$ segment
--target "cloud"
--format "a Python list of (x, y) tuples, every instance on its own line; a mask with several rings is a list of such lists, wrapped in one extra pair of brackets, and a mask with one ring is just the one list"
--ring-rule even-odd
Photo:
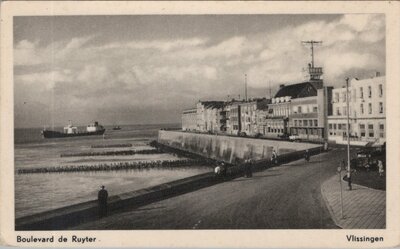
[(35, 49), (36, 45), (36, 44), (27, 40), (23, 40), (18, 43), (14, 49), (14, 65), (18, 66), (21, 65), (34, 65), (42, 63), (42, 59), (40, 55), (41, 54), (36, 53), (39, 52)]
[(67, 69), (63, 70), (58, 70), (47, 72), (37, 73), (33, 73), (29, 74), (19, 75), (15, 77), (16, 83), (23, 84), (27, 87), (32, 88), (37, 88), (43, 90), (52, 90), (57, 82), (70, 82), (73, 78), (72, 74), (71, 76), (71, 71)]
[[(94, 112), (101, 114), (101, 105), (114, 110), (147, 109), (155, 113), (159, 110), (171, 107), (176, 111), (193, 105), (196, 100), (210, 98), (225, 98), (228, 94), (236, 96), (243, 91), (244, 74), (247, 73), (249, 86), (253, 89), (267, 89), (271, 84), (273, 88), (282, 83), (288, 84), (304, 81), (304, 69), (310, 61), (310, 48), (300, 42), (306, 40), (323, 40), (322, 44), (315, 47), (315, 65), (324, 67), (324, 78), (327, 85), (340, 85), (347, 73), (356, 70), (369, 71), (384, 70), (385, 52), (384, 42), (385, 36), (385, 22), (384, 15), (370, 15), (346, 15), (330, 21), (311, 21), (301, 24), (286, 25), (275, 31), (241, 34), (221, 38), (207, 37), (183, 37), (164, 39), (122, 41), (117, 39), (101, 43), (96, 35), (73, 37), (42, 46), (40, 42), (27, 39), (17, 42), (14, 48), (14, 64), (18, 69), (18, 75), (14, 75), (17, 88), (16, 100), (27, 98), (42, 104), (47, 103), (51, 93), (55, 95), (55, 101), (59, 103), (57, 108), (81, 111), (83, 105), (88, 115)], [(29, 91), (38, 93), (34, 96), (29, 96)]]

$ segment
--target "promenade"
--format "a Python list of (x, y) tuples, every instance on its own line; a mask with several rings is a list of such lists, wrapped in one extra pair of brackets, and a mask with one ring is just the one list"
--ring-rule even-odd
[(386, 225), (386, 191), (378, 190), (373, 189), (354, 184), (352, 184), (353, 190), (348, 192), (347, 182), (342, 180), (343, 206), (343, 216), (341, 210), (339, 175), (336, 175), (324, 182), (321, 187), (321, 191), (333, 219), (336, 225), (345, 229), (384, 229)]
[(169, 229), (335, 229), (339, 228), (332, 219), (326, 204), (321, 194), (321, 185), (335, 175), (338, 160), (347, 156), (344, 150), (334, 150), (311, 157), (310, 163), (303, 159), (255, 173), (252, 178), (241, 177), (192, 192), (155, 202), (148, 205), (113, 214), (105, 218), (78, 225), (68, 229), (77, 230)]

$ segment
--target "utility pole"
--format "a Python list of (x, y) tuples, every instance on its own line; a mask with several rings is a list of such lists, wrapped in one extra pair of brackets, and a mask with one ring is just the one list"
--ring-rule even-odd
[(349, 119), (349, 78), (346, 78), (346, 94), (347, 112), (347, 172), (348, 181), (352, 181), (350, 180), (351, 176), (350, 157), (350, 146), (349, 133), (350, 129), (349, 128), (350, 124)]
[(245, 97), (246, 103), (248, 99), (247, 98), (247, 74), (245, 74)]
[(271, 99), (271, 83), (269, 80), (269, 99)]
[(302, 41), (303, 44), (310, 44), (311, 46), (311, 58), (312, 56), (311, 66), (313, 69), (314, 65), (314, 44), (320, 44), (323, 42), (321, 41), (317, 41), (311, 40), (309, 41)]

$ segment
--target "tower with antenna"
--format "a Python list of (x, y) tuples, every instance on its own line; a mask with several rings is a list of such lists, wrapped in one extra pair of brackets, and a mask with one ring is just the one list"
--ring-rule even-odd
[(308, 64), (308, 68), (310, 79), (311, 80), (321, 80), (322, 78), (323, 70), (322, 72), (322, 67), (315, 67), (314, 60), (314, 45), (321, 44), (322, 44), (322, 41), (317, 41), (312, 40), (308, 41), (302, 41), (303, 44), (309, 44), (311, 49), (311, 63)]

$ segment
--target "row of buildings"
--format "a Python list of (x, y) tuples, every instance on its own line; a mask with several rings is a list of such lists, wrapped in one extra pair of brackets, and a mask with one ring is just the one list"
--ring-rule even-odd
[(348, 95), (346, 91), (347, 87), (335, 88), (323, 85), (322, 74), (322, 68), (309, 66), (309, 81), (287, 85), (281, 85), (274, 97), (270, 99), (264, 98), (245, 100), (215, 101), (199, 101), (194, 108), (182, 111), (182, 130), (186, 131), (243, 136), (253, 136), (269, 138), (275, 138), (292, 136), (303, 140), (316, 141), (330, 141), (338, 143), (347, 143), (347, 98), (349, 98), (349, 117), (350, 121), (349, 136), (352, 144), (360, 145), (373, 144), (382, 144), (386, 141), (385, 132), (385, 77), (378, 74), (368, 79), (353, 79), (349, 82)]

